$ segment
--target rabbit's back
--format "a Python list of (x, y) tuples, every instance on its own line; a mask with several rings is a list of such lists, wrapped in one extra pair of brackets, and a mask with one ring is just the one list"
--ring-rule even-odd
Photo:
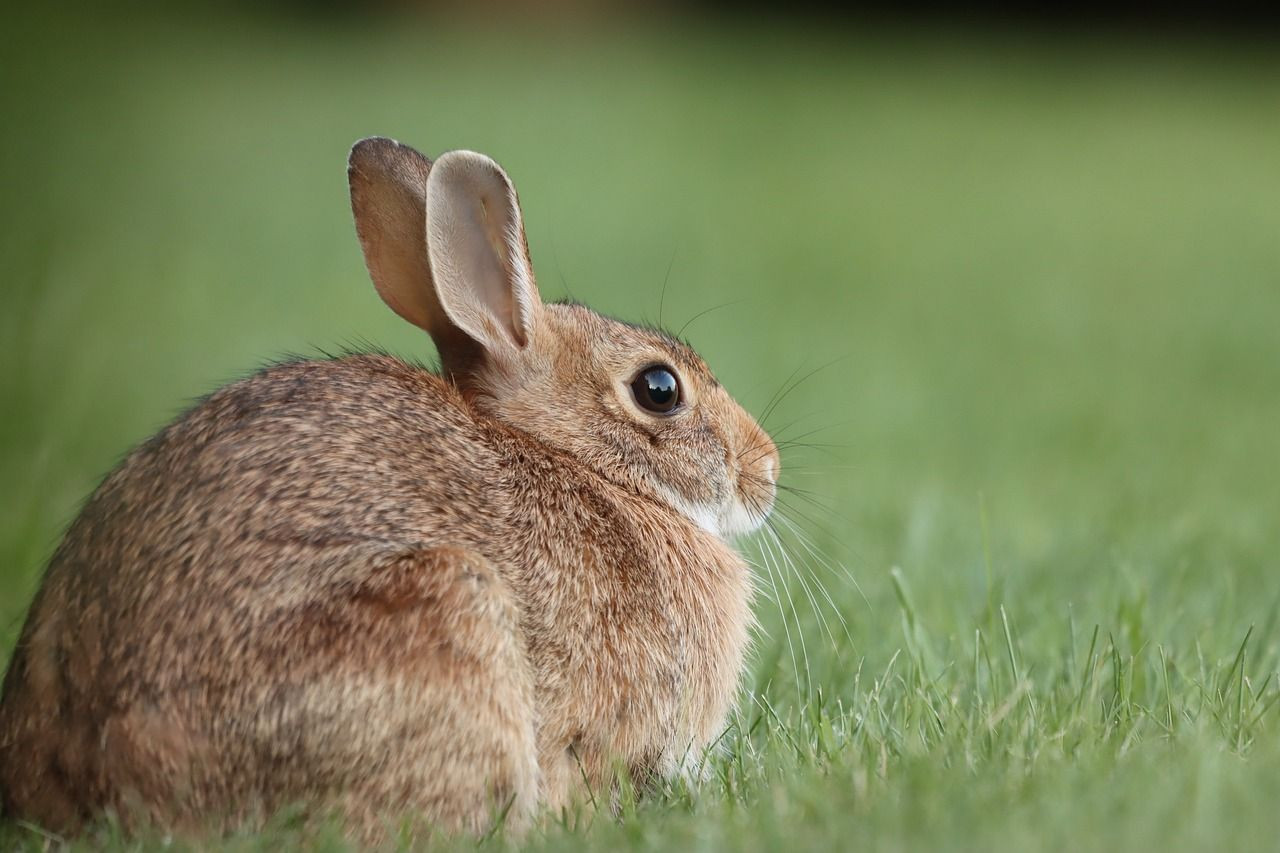
[[(387, 356), (371, 355), (281, 365), (219, 390), (133, 452), (92, 497), (51, 562), (47, 584), (81, 605), (70, 610), (102, 608), (109, 639), (111, 634), (174, 636), (240, 613), (247, 617), (300, 602), (326, 584), (358, 582), (345, 560), (331, 561), (325, 554), (357, 545), (375, 550), (447, 540), (465, 506), (467, 520), (475, 524), (493, 502), (489, 484), (496, 457), (480, 423), (455, 391), (437, 376)], [(122, 647), (113, 671), (135, 670), (140, 681), (154, 676), (156, 658)]]
[[(424, 551), (476, 538), (467, 532), (500, 523), (485, 512), (498, 505), (491, 482), (498, 458), (486, 430), (454, 389), (436, 376), (385, 355), (284, 364), (219, 390), (132, 453), (93, 495), (52, 560), (7, 675), (0, 715), (0, 744), (8, 753), (0, 770), (37, 781), (52, 824), (75, 819), (84, 808), (111, 804), (122, 763), (170, 762), (208, 770), (207, 778), (184, 779), (185, 792), (165, 790), (195, 799), (195, 811), (219, 801), (246, 803), (245, 791), (258, 791), (262, 807), (272, 807), (272, 789), (289, 789), (288, 767), (317, 768), (298, 758), (308, 732), (324, 731), (323, 721), (274, 719), (272, 709), (295, 715), (299, 704), (285, 694), (319, 678), (329, 651), (346, 665), (376, 666), (345, 647), (366, 630), (332, 602), (369, 599), (380, 614), (434, 593), (430, 578), (408, 577), (402, 591), (387, 593), (386, 577)], [(22, 779), (5, 779), (0, 789), (21, 787)], [(108, 755), (98, 747), (109, 740), (120, 747)], [(153, 775), (144, 765), (129, 778)]]

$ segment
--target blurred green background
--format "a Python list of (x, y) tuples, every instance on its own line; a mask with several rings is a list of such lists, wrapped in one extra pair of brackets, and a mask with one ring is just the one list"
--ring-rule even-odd
[[(727, 760), (709, 790), (539, 836), (546, 845), (716, 846), (1033, 847), (1146, 845), (1272, 847), (1279, 836), (1280, 490), (1280, 56), (1265, 39), (1019, 27), (827, 26), (651, 16), (576, 23), (389, 13), (315, 16), (204, 7), (181, 17), (25, 10), (2, 34), (0, 251), (0, 662), (8, 656), (47, 557), (84, 498), (123, 454), (201, 394), (278, 356), (365, 342), (429, 359), (431, 343), (381, 305), (364, 271), (346, 200), (345, 151), (360, 136), (389, 134), (429, 153), (466, 146), (495, 156), (519, 187), (543, 296), (572, 296), (610, 314), (683, 327), (732, 392), (755, 413), (797, 379), (766, 424), (786, 441), (790, 512), (804, 539), (779, 522), (796, 566), (777, 565), (760, 603), (762, 630)], [(768, 539), (745, 544), (759, 563), (780, 562)]]

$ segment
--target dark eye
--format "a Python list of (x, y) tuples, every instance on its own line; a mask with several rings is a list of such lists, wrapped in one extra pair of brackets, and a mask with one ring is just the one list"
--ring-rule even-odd
[(655, 365), (643, 369), (631, 383), (631, 388), (637, 404), (644, 410), (657, 414), (669, 414), (675, 410), (681, 401), (680, 385), (672, 369), (663, 365)]

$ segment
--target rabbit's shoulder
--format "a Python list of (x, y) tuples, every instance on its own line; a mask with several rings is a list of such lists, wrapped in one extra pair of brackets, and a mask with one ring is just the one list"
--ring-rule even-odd
[[(452, 384), (427, 369), (384, 354), (357, 354), (334, 359), (293, 361), (277, 364), (214, 391), (148, 443), (178, 454), (198, 452), (211, 446), (239, 455), (261, 458), (309, 453), (368, 456), (410, 450), (425, 443), (435, 447), (482, 442), (484, 428), (473, 409)], [(327, 456), (317, 456), (312, 461), (322, 463)]]

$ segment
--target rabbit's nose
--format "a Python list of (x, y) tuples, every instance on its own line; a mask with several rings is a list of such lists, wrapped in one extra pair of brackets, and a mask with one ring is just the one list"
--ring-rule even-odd
[(762, 476), (767, 483), (771, 485), (776, 485), (779, 466), (777, 456), (771, 455), (762, 460)]

